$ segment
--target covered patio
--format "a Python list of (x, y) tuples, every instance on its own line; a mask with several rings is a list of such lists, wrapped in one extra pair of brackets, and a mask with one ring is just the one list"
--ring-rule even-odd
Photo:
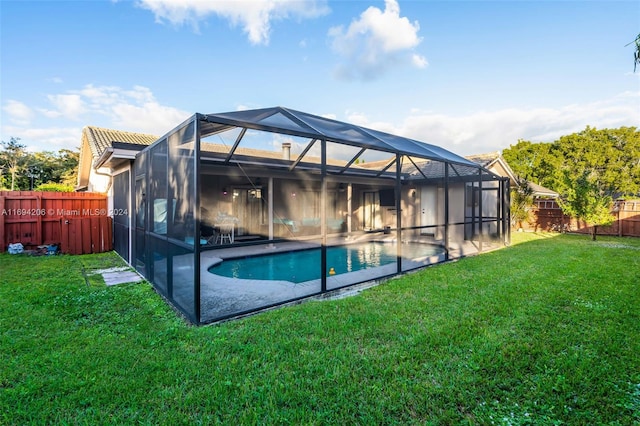
[[(138, 154), (133, 163), (130, 189), (133, 214), (127, 228), (119, 228), (132, 243), (130, 263), (194, 324), (209, 323), (413, 270), (427, 265), (496, 248), (509, 242), (509, 182), (467, 159), (433, 145), (281, 107), (215, 114), (196, 114)], [(128, 198), (114, 196), (114, 209), (119, 201), (128, 204)], [(261, 269), (257, 279), (249, 269)]]

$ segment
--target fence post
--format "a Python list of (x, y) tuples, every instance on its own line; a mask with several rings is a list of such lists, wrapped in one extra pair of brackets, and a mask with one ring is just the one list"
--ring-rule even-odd
[(620, 238), (622, 235), (622, 223), (620, 217), (620, 212), (624, 205), (624, 202), (615, 205), (617, 215), (618, 235)]

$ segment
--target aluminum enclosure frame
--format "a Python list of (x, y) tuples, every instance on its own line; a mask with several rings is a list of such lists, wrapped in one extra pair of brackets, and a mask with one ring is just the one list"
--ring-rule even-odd
[[(396, 217), (393, 225), (396, 241), (401, 242), (404, 234), (419, 230), (420, 226), (403, 224), (403, 197), (412, 192), (414, 199), (421, 185), (439, 186), (443, 198), (443, 222), (430, 226), (442, 228), (446, 260), (451, 258), (448, 243), (454, 227), (461, 228), (481, 253), (484, 249), (487, 229), (492, 229), (499, 244), (509, 244), (509, 184), (507, 180), (464, 158), (434, 145), (282, 107), (212, 114), (195, 114), (136, 155), (132, 181), (136, 182), (134, 201), (133, 264), (175, 308), (181, 311), (193, 324), (202, 324), (226, 319), (331, 291), (327, 284), (327, 273), (319, 272), (320, 286), (313, 293), (228, 314), (212, 316), (203, 311), (202, 272), (201, 255), (206, 248), (201, 242), (201, 230), (206, 223), (203, 212), (204, 175), (236, 175), (247, 178), (255, 189), (251, 176), (269, 178), (268, 195), (273, 198), (273, 179), (293, 179), (300, 176), (319, 185), (319, 219), (320, 271), (327, 271), (329, 186), (336, 187), (347, 181), (349, 194), (352, 184), (387, 187), (394, 191)], [(251, 131), (308, 139), (308, 145), (301, 147), (297, 158), (278, 158), (246, 149), (242, 145), (245, 135)], [(472, 212), (462, 220), (450, 221), (450, 187), (454, 185), (463, 185), (470, 198), (467, 205)], [(232, 143), (221, 148), (210, 143), (211, 137), (239, 128), (239, 134)], [(328, 158), (328, 144), (353, 148), (352, 153), (345, 159)], [(487, 217), (484, 212), (490, 206), (483, 206), (484, 195), (495, 192), (495, 216)], [(367, 152), (389, 155), (387, 160), (362, 164), (358, 160)], [(402, 245), (398, 243), (395, 275), (403, 272)], [(270, 213), (268, 227), (269, 241), (276, 241), (273, 229), (275, 221)], [(315, 156), (310, 153), (318, 147), (321, 155)], [(240, 248), (244, 243), (233, 243)]]

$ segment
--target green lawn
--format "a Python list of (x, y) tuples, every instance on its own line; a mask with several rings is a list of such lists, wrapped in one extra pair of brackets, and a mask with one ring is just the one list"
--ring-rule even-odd
[(240, 320), (206, 327), (191, 327), (168, 307), (147, 283), (106, 287), (99, 277), (82, 275), (84, 270), (118, 263), (114, 254), (78, 256), (35, 257), (0, 255), (0, 424), (281, 424), (470, 424), (549, 425), (640, 424), (640, 240), (599, 237), (595, 243), (586, 236), (538, 234), (513, 234), (514, 244), (506, 249), (437, 266), (392, 280), (349, 299), (306, 303), (267, 312)]

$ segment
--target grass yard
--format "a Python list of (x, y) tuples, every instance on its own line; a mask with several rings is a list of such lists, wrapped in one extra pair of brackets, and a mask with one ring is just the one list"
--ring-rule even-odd
[(208, 327), (190, 327), (145, 283), (106, 287), (99, 276), (85, 276), (82, 271), (119, 264), (114, 254), (75, 256), (31, 257), (0, 254), (0, 424), (287, 424), (377, 424), (640, 425), (640, 240), (599, 237), (595, 243), (586, 236), (515, 233), (512, 247), (399, 277), (354, 297), (332, 301), (310, 302)]

